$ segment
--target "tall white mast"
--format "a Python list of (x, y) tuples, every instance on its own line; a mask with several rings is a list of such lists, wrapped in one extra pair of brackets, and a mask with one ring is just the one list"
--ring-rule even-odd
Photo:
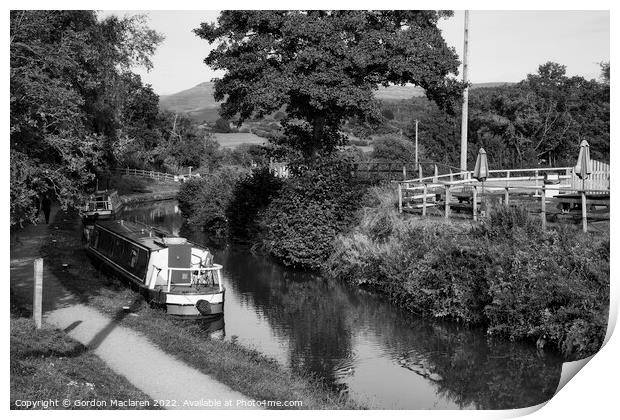
[[(468, 87), (465, 87), (463, 94), (462, 116), (461, 137), (461, 142), (460, 165), (461, 171), (467, 171), (467, 142), (468, 120)], [(469, 11), (465, 10), (464, 27), (464, 37), (463, 60), (463, 82), (468, 84), (468, 43), (469, 21)]]

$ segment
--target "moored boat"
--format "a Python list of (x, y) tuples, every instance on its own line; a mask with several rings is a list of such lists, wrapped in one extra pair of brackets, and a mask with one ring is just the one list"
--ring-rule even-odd
[(116, 218), (123, 205), (116, 190), (100, 190), (90, 195), (86, 203), (80, 213), (84, 221), (88, 222), (100, 220), (110, 220)]
[(221, 272), (222, 266), (214, 263), (211, 253), (206, 249), (190, 242), (184, 238), (169, 236), (166, 233), (144, 225), (121, 220), (95, 222), (87, 244), (87, 251), (92, 258), (121, 277), (136, 285), (143, 291), (149, 302), (166, 308), (168, 314), (183, 316), (213, 316), (223, 314), (223, 310), (225, 290), (222, 284)]

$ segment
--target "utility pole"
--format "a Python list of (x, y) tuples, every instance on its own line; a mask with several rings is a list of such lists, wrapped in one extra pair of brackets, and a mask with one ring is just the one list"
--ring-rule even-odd
[[(460, 165), (461, 171), (466, 172), (467, 170), (467, 143), (468, 121), (468, 87), (466, 86), (463, 92), (462, 119), (461, 134), (461, 142)], [(468, 82), (468, 43), (469, 21), (469, 11), (465, 9), (464, 30), (463, 66), (463, 81), (466, 85)]]
[(417, 168), (419, 163), (418, 146), (418, 121), (416, 118), (415, 123), (415, 160), (416, 168)]

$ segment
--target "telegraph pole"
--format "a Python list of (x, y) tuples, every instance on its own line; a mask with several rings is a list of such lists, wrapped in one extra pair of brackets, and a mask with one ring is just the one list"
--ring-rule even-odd
[[(461, 134), (461, 142), (460, 165), (461, 171), (467, 171), (467, 142), (468, 120), (468, 87), (466, 86), (463, 92), (462, 119)], [(463, 66), (463, 81), (466, 85), (468, 82), (468, 43), (469, 21), (469, 11), (465, 9), (464, 30)]]

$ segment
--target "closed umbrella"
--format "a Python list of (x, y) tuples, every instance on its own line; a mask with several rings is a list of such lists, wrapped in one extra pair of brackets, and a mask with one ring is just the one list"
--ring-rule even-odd
[(577, 176), (583, 180), (587, 179), (592, 172), (592, 165), (590, 159), (589, 147), (589, 143), (585, 140), (583, 140), (580, 145), (579, 155), (575, 166), (574, 171)]
[(592, 165), (590, 160), (589, 143), (585, 140), (583, 140), (580, 145), (579, 155), (576, 164), (574, 168), (574, 172), (578, 177), (582, 179), (582, 189), (581, 193), (582, 199), (582, 228), (584, 232), (587, 232), (587, 211), (586, 204), (585, 181), (592, 172)]
[(482, 183), (482, 206), (481, 210), (484, 215), (486, 211), (484, 192), (484, 182), (489, 176), (489, 170), (486, 151), (482, 148), (480, 148), (478, 153), (474, 170), (473, 177)]
[(489, 176), (489, 171), (486, 151), (482, 148), (480, 148), (478, 153), (474, 170), (473, 177), (482, 182)]

